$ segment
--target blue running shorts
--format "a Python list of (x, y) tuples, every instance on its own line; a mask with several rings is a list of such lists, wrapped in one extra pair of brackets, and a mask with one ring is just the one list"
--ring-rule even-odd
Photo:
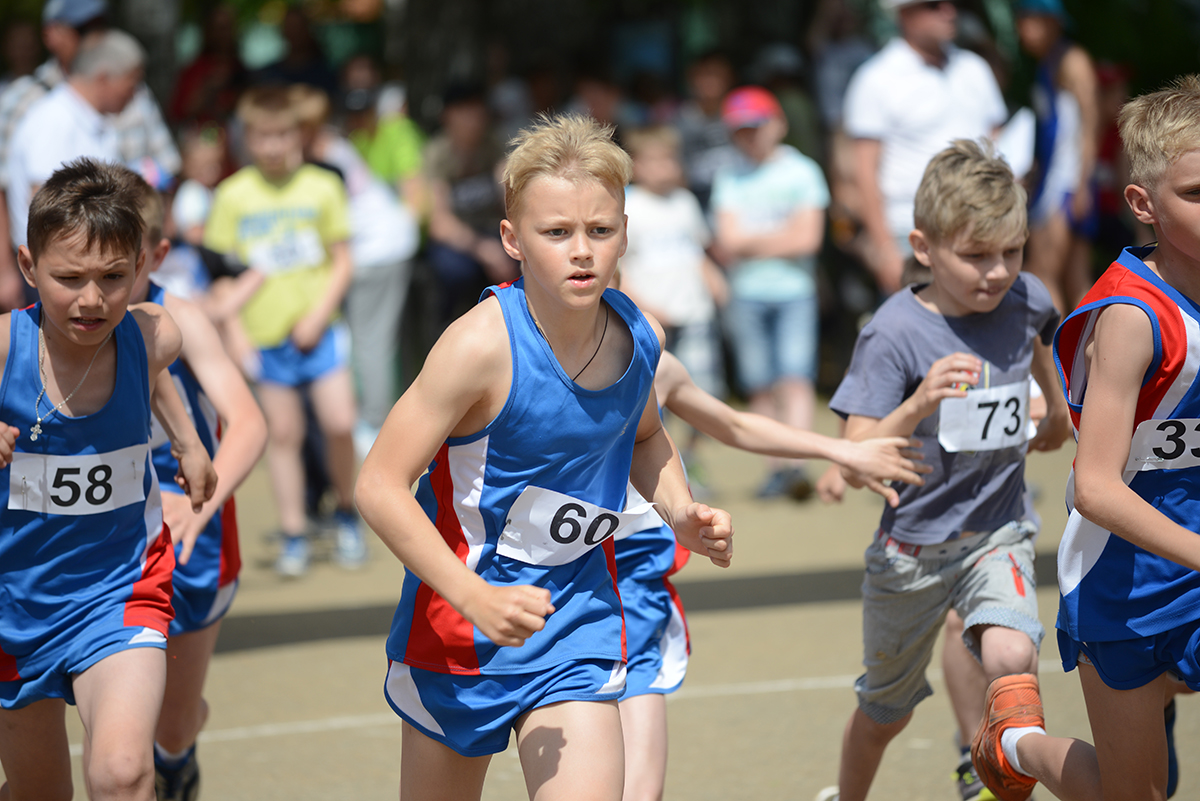
[(625, 619), (628, 663), (624, 699), (640, 695), (672, 693), (680, 687), (686, 674), (690, 649), (687, 626), (682, 604), (675, 589), (666, 578), (647, 581), (627, 580), (618, 582)]
[(260, 351), (261, 365), (260, 381), (295, 387), (311, 383), (324, 375), (348, 364), (349, 350), (348, 330), (343, 322), (336, 322), (329, 327), (316, 347), (307, 353), (301, 351), (289, 340), (273, 348), (267, 348)]
[(384, 688), (387, 701), (398, 715), (425, 735), (464, 756), (473, 757), (499, 753), (508, 747), (510, 733), (521, 716), (535, 708), (566, 701), (610, 701), (620, 698), (625, 686), (625, 667), (623, 662), (606, 660), (570, 661), (538, 673), (499, 675), (457, 675), (423, 670), (395, 661), (390, 662)]
[(1171, 630), (1142, 638), (1114, 641), (1077, 642), (1061, 629), (1057, 631), (1058, 645), (1064, 671), (1071, 672), (1080, 661), (1092, 664), (1105, 685), (1117, 690), (1129, 690), (1144, 686), (1165, 672), (1170, 672), (1186, 683), (1191, 690), (1200, 691), (1200, 621), (1191, 621)]

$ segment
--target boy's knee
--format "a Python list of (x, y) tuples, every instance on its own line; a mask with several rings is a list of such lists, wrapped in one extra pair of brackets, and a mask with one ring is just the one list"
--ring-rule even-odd
[(1023, 673), (1037, 673), (1038, 649), (1028, 635), (1023, 632), (998, 626), (987, 626), (979, 633), (982, 666), (989, 681), (1004, 675)]
[(89, 787), (93, 799), (129, 799), (145, 797), (148, 792), (153, 792), (154, 769), (151, 753), (143, 749), (130, 747), (117, 749), (105, 754), (93, 753), (87, 770)]

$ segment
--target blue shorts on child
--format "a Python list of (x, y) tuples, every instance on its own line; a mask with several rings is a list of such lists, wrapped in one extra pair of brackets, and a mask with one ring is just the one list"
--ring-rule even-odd
[(1146, 685), (1164, 673), (1169, 673), (1186, 683), (1191, 690), (1200, 691), (1200, 621), (1192, 621), (1179, 627), (1146, 637), (1127, 640), (1084, 642), (1075, 641), (1062, 629), (1057, 630), (1058, 645), (1064, 671), (1069, 672), (1080, 662), (1093, 665), (1105, 685), (1117, 690), (1132, 690)]
[(522, 715), (534, 709), (566, 701), (611, 701), (621, 697), (625, 684), (625, 667), (622, 661), (579, 660), (567, 662), (537, 673), (489, 675), (456, 675), (413, 668), (401, 662), (391, 661), (385, 683), (385, 696), (396, 713), (425, 735), (469, 758), (497, 753), (507, 748), (511, 731)]
[(296, 388), (311, 383), (338, 368), (348, 364), (349, 352), (349, 334), (344, 322), (337, 322), (329, 327), (315, 348), (307, 352), (302, 351), (294, 345), (290, 339), (277, 346), (260, 350), (261, 366), (260, 381)]

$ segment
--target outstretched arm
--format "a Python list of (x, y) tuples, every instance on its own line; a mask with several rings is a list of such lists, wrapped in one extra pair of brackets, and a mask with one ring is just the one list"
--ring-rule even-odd
[(1047, 415), (1039, 422), (1036, 435), (1029, 443), (1029, 451), (1056, 451), (1071, 434), (1071, 426), (1068, 407), (1059, 386), (1057, 371), (1054, 364), (1051, 347), (1035, 340), (1031, 369), (1032, 375), (1042, 389), (1047, 405)]
[(898, 494), (882, 482), (896, 479), (911, 484), (924, 483), (919, 474), (929, 469), (916, 464), (904, 449), (920, 445), (902, 437), (889, 437), (859, 442), (833, 438), (796, 428), (754, 413), (735, 410), (703, 390), (696, 385), (681, 362), (671, 353), (663, 353), (656, 376), (655, 387), (667, 409), (695, 428), (732, 447), (766, 455), (787, 458), (824, 458), (843, 466), (858, 474), (861, 482), (885, 497), (894, 505), (899, 501)]
[(197, 514), (189, 514), (179, 507), (181, 496), (163, 493), (164, 515), (174, 541), (184, 543), (179, 558), (180, 563), (187, 564), (196, 540), (208, 522), (224, 505), (249, 474), (265, 449), (267, 434), (266, 424), (262, 412), (236, 366), (223, 348), (218, 331), (199, 306), (168, 294), (164, 303), (183, 333), (182, 358), (198, 381), (222, 421), (222, 436), (212, 464), (220, 479), (216, 491)]
[(1075, 467), (1075, 508), (1087, 519), (1142, 548), (1193, 570), (1200, 570), (1200, 537), (1169, 519), (1132, 490), (1122, 478), (1129, 455), (1141, 382), (1153, 356), (1153, 333), (1148, 317), (1137, 307), (1121, 304), (1108, 307), (1098, 315), (1088, 358), (1087, 391), (1083, 405)]

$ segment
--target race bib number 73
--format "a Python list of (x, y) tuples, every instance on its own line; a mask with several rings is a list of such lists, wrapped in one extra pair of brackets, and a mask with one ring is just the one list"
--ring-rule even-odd
[(147, 449), (146, 445), (138, 445), (98, 454), (48, 455), (16, 452), (11, 463), (8, 509), (28, 511), (40, 514), (80, 516), (110, 511), (145, 499), (144, 483)]
[(995, 450), (1022, 445), (1027, 441), (1029, 381), (1021, 381), (990, 388), (968, 390), (966, 398), (946, 398), (941, 402), (938, 441), (946, 452), (974, 452)]
[(644, 503), (621, 512), (607, 509), (549, 489), (527, 486), (513, 504), (506, 519), (506, 524), (497, 544), (497, 554), (529, 564), (555, 566), (569, 563), (640, 520), (643, 514), (653, 508), (652, 504)]
[(1129, 459), (1125, 468), (1126, 472), (1195, 467), (1200, 465), (1200, 419), (1153, 419), (1144, 421), (1137, 426), (1131, 442)]

